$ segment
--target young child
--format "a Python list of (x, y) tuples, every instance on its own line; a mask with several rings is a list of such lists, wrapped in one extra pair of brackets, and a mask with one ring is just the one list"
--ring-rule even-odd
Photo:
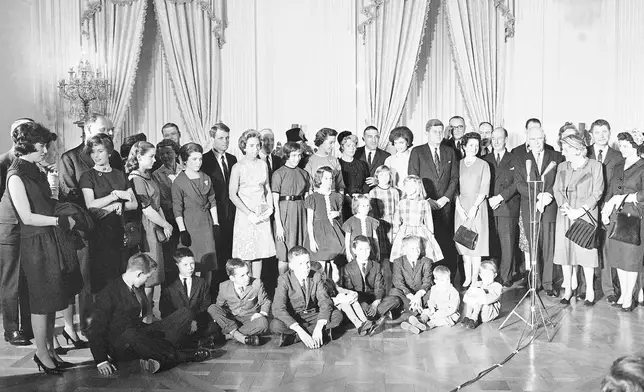
[(395, 212), (393, 229), (394, 239), (390, 258), (394, 260), (400, 257), (403, 253), (403, 239), (410, 235), (417, 236), (423, 239), (424, 247), (424, 255), (433, 261), (434, 263), (443, 259), (443, 255), (439, 246), (433, 234), (434, 230), (431, 208), (426, 198), (425, 191), (420, 178), (415, 175), (409, 175), (403, 182), (404, 195)]
[(393, 287), (389, 294), (397, 297), (402, 301), (403, 319), (407, 319), (400, 325), (403, 329), (416, 334), (426, 330), (426, 325), (420, 322), (417, 317), (422, 312), (424, 303), (427, 300), (426, 295), (429, 291), (433, 283), (432, 274), (432, 261), (426, 257), (422, 257), (422, 240), (420, 237), (411, 235), (405, 237), (402, 241), (402, 247), (404, 255), (394, 260), (393, 269)]
[(370, 202), (367, 196), (360, 194), (352, 197), (352, 213), (355, 214), (345, 221), (342, 228), (345, 233), (345, 248), (348, 263), (355, 258), (351, 252), (353, 240), (358, 236), (364, 236), (369, 239), (371, 246), (371, 252), (370, 259), (380, 261), (380, 249), (378, 244), (377, 231), (379, 224), (378, 220), (372, 217), (368, 216), (370, 209)]
[(380, 252), (380, 260), (383, 272), (385, 283), (385, 289), (388, 291), (391, 287), (391, 262), (394, 261), (390, 257), (393, 239), (394, 216), (400, 200), (400, 191), (392, 186), (393, 180), (392, 172), (388, 166), (383, 165), (377, 168), (375, 172), (375, 176), (377, 180), (377, 186), (372, 189), (369, 194), (371, 209), (371, 216), (379, 220), (379, 225), (377, 231), (377, 235)]
[(421, 322), (426, 323), (430, 329), (441, 326), (451, 326), (455, 325), (460, 316), (458, 311), (460, 303), (460, 297), (459, 292), (452, 286), (450, 278), (450, 270), (444, 266), (438, 266), (433, 270), (434, 284), (430, 291), (429, 297), (426, 308), (422, 310), (420, 318)]
[(351, 248), (355, 256), (353, 260), (345, 266), (343, 273), (342, 286), (346, 289), (357, 293), (358, 302), (364, 312), (370, 320), (377, 320), (369, 331), (369, 335), (373, 335), (377, 331), (383, 326), (387, 317), (392, 310), (397, 309), (402, 305), (401, 299), (396, 296), (385, 296), (384, 280), (380, 263), (370, 259), (371, 245), (369, 238), (359, 235), (351, 242)]
[(320, 273), (326, 288), (328, 294), (332, 301), (335, 308), (340, 310), (346, 315), (356, 328), (359, 336), (363, 336), (371, 331), (373, 324), (364, 312), (358, 301), (358, 293), (354, 291), (348, 290), (340, 286), (337, 286), (333, 280), (327, 277), (322, 266), (319, 262), (311, 262), (311, 270)]
[(93, 313), (89, 333), (90, 348), (100, 374), (109, 375), (117, 370), (112, 361), (126, 361), (131, 359), (140, 358), (140, 365), (146, 371), (154, 373), (163, 368), (168, 368), (185, 361), (202, 361), (211, 357), (208, 350), (198, 349), (189, 353), (178, 351), (176, 347), (184, 336), (188, 334), (191, 328), (192, 320), (189, 308), (180, 308), (161, 321), (150, 324), (143, 323), (147, 298), (142, 287), (157, 267), (156, 262), (146, 253), (138, 253), (128, 259), (126, 272), (106, 286), (100, 293), (95, 303), (96, 307)]
[(260, 279), (251, 277), (248, 264), (240, 259), (229, 259), (226, 264), (226, 271), (230, 279), (220, 284), (220, 286), (216, 303), (210, 306), (208, 311), (214, 320), (221, 326), (226, 337), (247, 345), (258, 346), (260, 342), (259, 336), (269, 330), (268, 313), (270, 312), (271, 302)]
[(195, 260), (193, 252), (188, 248), (178, 248), (173, 256), (179, 275), (175, 280), (163, 288), (161, 293), (160, 306), (161, 317), (165, 318), (179, 309), (186, 308), (190, 309), (191, 324), (190, 335), (184, 343), (185, 346), (194, 347), (214, 348), (214, 340), (220, 335), (220, 329), (207, 312), (211, 304), (210, 283), (203, 278), (195, 276)]
[(298, 166), (302, 156), (301, 146), (295, 142), (287, 142), (282, 149), (286, 159), (285, 164), (273, 173), (271, 185), (275, 214), (274, 231), (279, 273), (283, 274), (287, 269), (287, 253), (289, 249), (297, 245), (303, 246), (307, 239), (305, 196), (310, 186), (309, 174)]
[(494, 320), (500, 314), (500, 299), (502, 291), (502, 285), (495, 281), (497, 274), (497, 267), (494, 261), (487, 260), (482, 262), (479, 271), (479, 276), (481, 280), (473, 282), (465, 294), (463, 301), (465, 304), (463, 313), (465, 317), (462, 321), (463, 326), (473, 329), (479, 326), (481, 322), (486, 322)]
[(332, 270), (330, 274), (335, 283), (339, 281), (339, 272), (335, 260), (344, 253), (343, 241), (344, 235), (341, 228), (340, 219), (342, 210), (343, 196), (333, 190), (333, 170), (326, 165), (316, 170), (313, 180), (316, 189), (314, 193), (308, 196), (305, 201), (305, 206), (307, 210), (307, 223), (309, 247), (312, 253), (311, 260), (323, 262), (326, 271)]

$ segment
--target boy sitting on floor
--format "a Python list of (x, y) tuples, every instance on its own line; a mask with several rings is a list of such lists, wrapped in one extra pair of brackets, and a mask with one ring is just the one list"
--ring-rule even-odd
[(460, 297), (459, 293), (452, 285), (450, 279), (451, 274), (449, 269), (445, 266), (438, 266), (433, 270), (434, 284), (430, 290), (427, 306), (421, 313), (420, 320), (424, 323), (431, 329), (441, 326), (451, 326), (455, 325), (459, 318), (459, 313)]
[(123, 361), (140, 358), (141, 368), (154, 374), (161, 369), (166, 369), (187, 361), (203, 361), (209, 358), (211, 352), (201, 349), (185, 352), (177, 350), (178, 343), (189, 333), (191, 323), (190, 312), (187, 308), (179, 309), (161, 321), (145, 325), (143, 318), (148, 307), (146, 295), (142, 287), (157, 267), (156, 262), (145, 253), (139, 253), (129, 258), (126, 271), (121, 277), (108, 284), (100, 293), (96, 301), (91, 324), (88, 331), (91, 352), (101, 375), (109, 375), (116, 370), (112, 360)]
[(221, 329), (215, 323), (207, 312), (208, 308), (212, 303), (210, 293), (210, 285), (202, 277), (194, 276), (195, 268), (195, 261), (193, 252), (188, 248), (178, 248), (173, 255), (179, 274), (178, 278), (162, 289), (160, 300), (160, 311), (163, 319), (181, 308), (189, 308), (191, 321), (189, 334), (191, 335), (182, 344), (187, 347), (214, 348), (214, 341), (220, 334)]
[(221, 327), (227, 339), (234, 339), (243, 344), (256, 346), (260, 344), (259, 336), (269, 330), (268, 314), (271, 306), (271, 302), (260, 279), (251, 277), (248, 264), (238, 258), (227, 260), (226, 271), (230, 279), (220, 284), (217, 302), (207, 309), (211, 316)]
[(497, 274), (497, 267), (494, 261), (488, 260), (482, 262), (479, 271), (480, 281), (473, 282), (465, 294), (463, 301), (465, 304), (463, 313), (465, 317), (462, 321), (463, 326), (473, 329), (479, 326), (481, 322), (486, 322), (494, 320), (500, 314), (500, 299), (502, 291), (502, 285), (495, 281)]

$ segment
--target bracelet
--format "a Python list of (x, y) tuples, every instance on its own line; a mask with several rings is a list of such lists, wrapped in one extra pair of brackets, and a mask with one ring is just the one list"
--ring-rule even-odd
[(56, 217), (55, 226), (59, 226), (59, 217)]

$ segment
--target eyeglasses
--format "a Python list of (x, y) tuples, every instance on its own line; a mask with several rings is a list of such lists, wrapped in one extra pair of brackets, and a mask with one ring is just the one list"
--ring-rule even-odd
[(466, 127), (463, 125), (458, 125), (456, 126), (452, 126), (452, 128), (459, 129), (463, 129)]

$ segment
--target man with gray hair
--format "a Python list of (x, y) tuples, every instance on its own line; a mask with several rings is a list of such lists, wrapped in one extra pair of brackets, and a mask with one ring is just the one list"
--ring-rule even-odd
[(267, 163), (268, 169), (268, 177), (269, 185), (272, 185), (272, 174), (284, 164), (282, 158), (274, 154), (273, 152), (275, 144), (275, 137), (273, 131), (269, 128), (263, 128), (260, 132), (262, 146), (259, 152), (259, 157)]

